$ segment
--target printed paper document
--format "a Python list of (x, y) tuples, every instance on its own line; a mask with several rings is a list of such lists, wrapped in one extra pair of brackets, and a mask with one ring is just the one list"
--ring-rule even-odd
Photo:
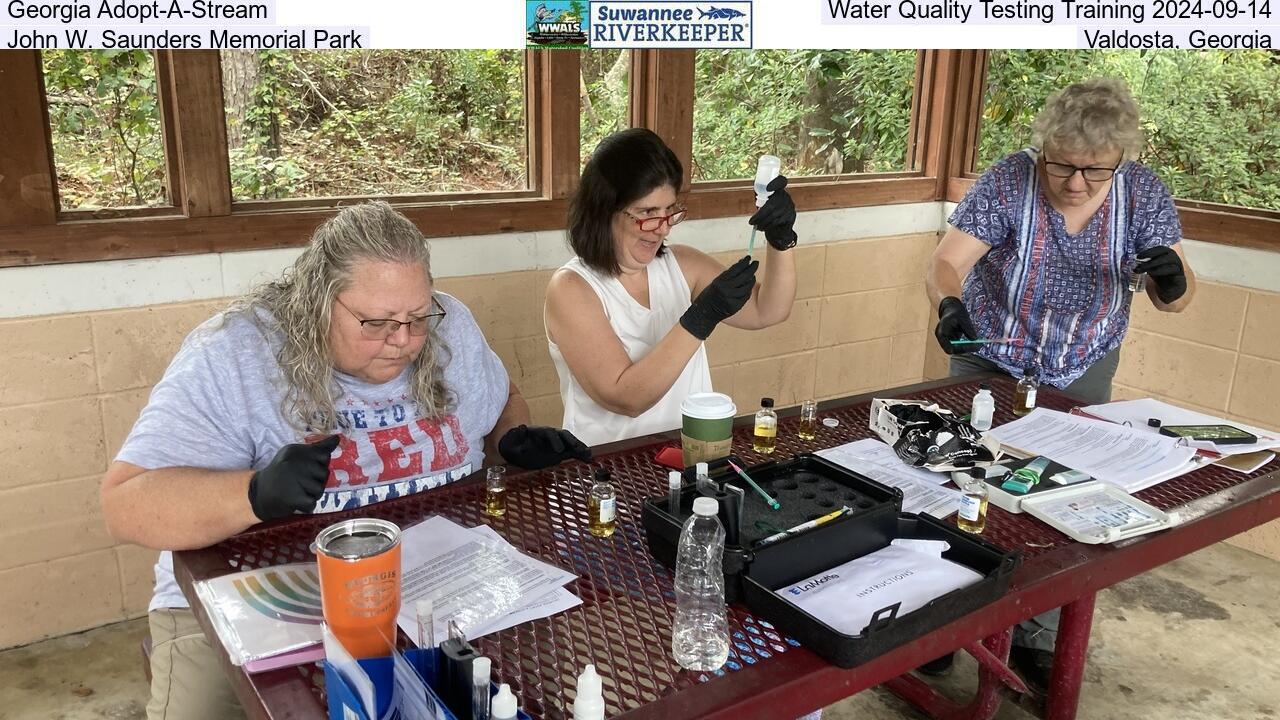
[(1045, 456), (1063, 465), (1085, 472), (1099, 480), (1117, 485), (1130, 494), (1196, 469), (1200, 465), (1194, 461), (1196, 450), (1169, 437), (1150, 433), (1104, 421), (1080, 417), (1042, 408), (1038, 408), (1022, 418), (989, 431), (1004, 444), (1022, 452)]
[(902, 511), (927, 514), (942, 519), (958, 510), (961, 493), (957, 490), (941, 486), (949, 480), (949, 474), (932, 472), (906, 465), (896, 454), (891, 446), (877, 439), (869, 438), (818, 451), (817, 455), (887, 486), (901, 489), (904, 497)]

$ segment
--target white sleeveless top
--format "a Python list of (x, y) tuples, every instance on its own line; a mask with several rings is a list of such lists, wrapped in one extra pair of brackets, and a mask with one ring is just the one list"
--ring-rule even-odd
[[(691, 304), (691, 292), (672, 250), (668, 249), (647, 266), (650, 308), (645, 308), (630, 295), (617, 278), (597, 272), (575, 257), (562, 267), (581, 275), (599, 297), (610, 325), (633, 362), (640, 360), (674, 327)], [(548, 346), (558, 375), (564, 411), (563, 426), (589, 446), (677, 428), (681, 425), (680, 405), (689, 394), (712, 391), (709, 367), (704, 344), (700, 345), (672, 386), (654, 406), (635, 418), (611, 412), (593, 401), (570, 371), (558, 347), (548, 336)]]

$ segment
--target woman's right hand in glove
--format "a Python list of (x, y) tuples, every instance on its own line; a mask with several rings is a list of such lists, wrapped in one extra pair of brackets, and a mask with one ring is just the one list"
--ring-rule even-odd
[(310, 513), (323, 492), (328, 478), (331, 453), (339, 444), (340, 436), (336, 434), (313, 443), (288, 444), (282, 447), (268, 465), (252, 475), (248, 490), (248, 499), (255, 515), (263, 521), (286, 517), (296, 513)]
[(705, 341), (717, 324), (737, 313), (750, 298), (755, 284), (755, 276), (759, 263), (747, 255), (722, 272), (700, 293), (680, 319), (680, 324), (695, 337)]

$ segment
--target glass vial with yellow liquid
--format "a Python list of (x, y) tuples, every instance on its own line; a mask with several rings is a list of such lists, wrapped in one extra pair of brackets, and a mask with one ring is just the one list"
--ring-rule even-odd
[(972, 468), (967, 474), (967, 478), (962, 477), (959, 483), (962, 494), (957, 517), (957, 525), (961, 530), (974, 534), (979, 534), (984, 531), (989, 501), (989, 493), (985, 480), (985, 468)]
[(801, 440), (814, 440), (816, 436), (818, 424), (816, 412), (818, 403), (814, 400), (806, 400), (801, 405), (797, 435)]
[(1036, 406), (1036, 396), (1039, 383), (1036, 377), (1034, 368), (1028, 368), (1024, 370), (1023, 376), (1017, 383), (1014, 394), (1012, 409), (1014, 415), (1020, 417), (1029, 414)]
[(507, 500), (505, 484), (505, 468), (501, 466), (492, 466), (486, 470), (486, 487), (484, 509), (486, 515), (497, 517), (504, 515), (507, 508)]
[(767, 454), (773, 453), (776, 447), (777, 426), (778, 422), (776, 413), (773, 409), (774, 402), (772, 398), (766, 397), (761, 399), (761, 407), (754, 417), (753, 448), (756, 452)]
[(610, 474), (606, 469), (600, 468), (595, 471), (594, 481), (589, 491), (587, 501), (588, 523), (588, 532), (598, 537), (610, 537), (616, 529), (616, 494), (610, 480)]

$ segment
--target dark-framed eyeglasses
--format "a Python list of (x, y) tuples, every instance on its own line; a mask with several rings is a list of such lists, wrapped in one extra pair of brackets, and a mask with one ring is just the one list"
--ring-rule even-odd
[(643, 218), (638, 217), (627, 210), (621, 211), (634, 221), (639, 230), (646, 232), (651, 232), (656, 230), (664, 223), (671, 227), (682, 222), (685, 218), (688, 210), (682, 206), (678, 206), (675, 212), (666, 216), (655, 216)]
[(409, 334), (413, 336), (425, 336), (432, 330), (437, 329), (447, 313), (433, 294), (432, 299), (433, 311), (422, 316), (410, 317), (408, 321), (400, 321), (388, 318), (364, 319), (358, 315), (336, 297), (335, 301), (355, 317), (360, 324), (362, 337), (369, 340), (384, 340), (397, 332), (401, 326), (407, 326)]
[(1103, 182), (1112, 178), (1118, 169), (1119, 163), (1114, 167), (1099, 167), (1095, 166), (1087, 167), (1079, 167), (1071, 164), (1054, 162), (1044, 159), (1045, 171), (1050, 176), (1063, 179), (1069, 179), (1079, 171), (1087, 182)]

